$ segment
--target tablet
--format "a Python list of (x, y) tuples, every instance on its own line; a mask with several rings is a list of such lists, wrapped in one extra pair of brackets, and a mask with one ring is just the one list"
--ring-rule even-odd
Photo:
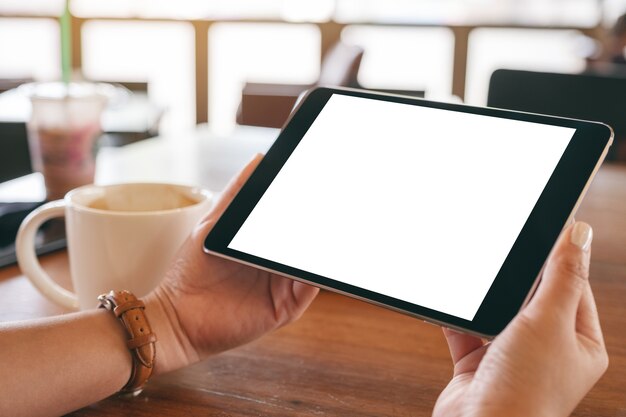
[(488, 108), (481, 108), (344, 89), (318, 88), (310, 91), (298, 106), (269, 151), (205, 239), (205, 251), (398, 311), (438, 324), (485, 337), (497, 336), (529, 299), (546, 260), (562, 229), (573, 215), (614, 137), (610, 126), (599, 123)]

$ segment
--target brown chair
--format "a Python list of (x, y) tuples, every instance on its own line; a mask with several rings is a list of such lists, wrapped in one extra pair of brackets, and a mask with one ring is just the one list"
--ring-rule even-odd
[(283, 126), (300, 95), (306, 90), (315, 86), (336, 86), (359, 87), (357, 79), (358, 72), (364, 51), (361, 47), (338, 42), (327, 52), (322, 61), (319, 78), (314, 84), (286, 84), (246, 83), (242, 91), (242, 96), (236, 119), (238, 124), (279, 128)]

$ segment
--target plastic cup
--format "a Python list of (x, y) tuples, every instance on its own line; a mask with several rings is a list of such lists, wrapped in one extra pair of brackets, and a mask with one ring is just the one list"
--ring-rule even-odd
[(31, 102), (32, 110), (28, 123), (28, 136), (33, 168), (43, 174), (46, 190), (46, 200), (53, 200), (61, 198), (70, 190), (80, 186), (93, 183), (95, 172), (95, 151), (96, 140), (101, 134), (100, 118), (107, 102), (106, 85), (94, 83), (80, 83), (74, 82), (67, 85), (59, 81), (49, 83), (37, 83), (24, 86)]

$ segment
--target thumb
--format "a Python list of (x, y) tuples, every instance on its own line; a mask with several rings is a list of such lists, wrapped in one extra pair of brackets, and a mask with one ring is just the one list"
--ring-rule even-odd
[(593, 234), (590, 226), (583, 222), (576, 222), (565, 230), (562, 234), (547, 262), (541, 281), (533, 300), (529, 306), (530, 310), (540, 314), (547, 313), (552, 314), (556, 312), (575, 320), (576, 314), (583, 292), (587, 285), (589, 272), (590, 248)]
[(263, 154), (256, 154), (247, 164), (229, 183), (225, 188), (217, 202), (206, 216), (202, 219), (197, 228), (204, 233), (208, 232), (215, 222), (223, 213), (252, 174), (263, 158)]

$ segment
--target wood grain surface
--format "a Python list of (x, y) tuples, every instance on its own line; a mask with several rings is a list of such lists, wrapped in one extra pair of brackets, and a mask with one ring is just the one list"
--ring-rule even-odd
[[(194, 366), (153, 379), (141, 396), (132, 399), (113, 397), (73, 413), (80, 416), (429, 416), (439, 393), (450, 379), (452, 368), (447, 348), (440, 329), (415, 319), (336, 294), (323, 291), (301, 320), (256, 342), (217, 356)], [(598, 175), (576, 217), (593, 225), (595, 235), (592, 252), (591, 279), (599, 310), (610, 358), (609, 370), (575, 411), (574, 416), (599, 416), (626, 417), (626, 167), (604, 166)], [(61, 313), (61, 309), (44, 299), (20, 273), (17, 267), (0, 268), (0, 321), (17, 320)], [(62, 252), (44, 257), (43, 266), (65, 285), (69, 285), (66, 254)]]

